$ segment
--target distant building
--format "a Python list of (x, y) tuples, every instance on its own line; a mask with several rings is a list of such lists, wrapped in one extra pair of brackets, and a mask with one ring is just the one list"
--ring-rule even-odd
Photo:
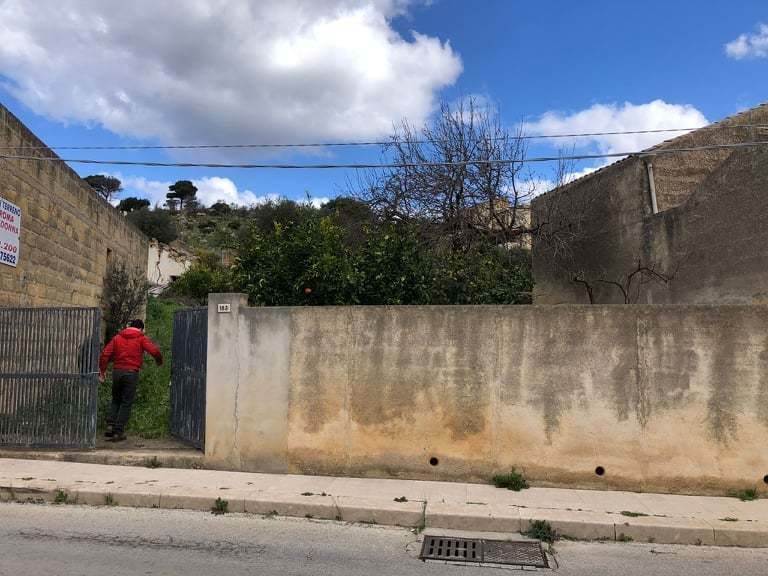
[[(595, 303), (637, 302), (642, 303), (768, 303), (768, 146), (762, 145), (733, 148), (716, 148), (723, 144), (768, 141), (768, 103), (665, 142), (646, 151), (652, 154), (631, 156), (536, 198), (532, 204), (534, 224), (542, 227), (533, 244), (534, 302), (539, 304), (588, 303), (590, 291)], [(694, 151), (654, 154), (668, 149), (705, 148)]]
[[(0, 158), (0, 200), (1, 220), (7, 224), (0, 234), (0, 307), (45, 306), (100, 306), (108, 263), (120, 262), (130, 270), (143, 274), (146, 267), (148, 240), (139, 230), (127, 222), (124, 216), (96, 193), (64, 162), (45, 160), (24, 160)], [(0, 154), (40, 156), (54, 159), (58, 156), (36, 137), (6, 108), (0, 104)]]
[(506, 229), (513, 230), (519, 230), (522, 232), (504, 245), (508, 248), (518, 248), (531, 249), (531, 234), (522, 231), (529, 229), (531, 222), (531, 209), (529, 205), (519, 205), (515, 206), (505, 199), (498, 199), (493, 202), (494, 210), (490, 210), (491, 202), (486, 202), (477, 204), (468, 209), (469, 221), (474, 227), (494, 231)]
[(187, 249), (175, 242), (170, 245), (163, 244), (154, 239), (149, 242), (147, 269), (147, 277), (150, 284), (150, 293), (159, 294), (180, 276), (187, 271), (195, 260), (195, 256)]

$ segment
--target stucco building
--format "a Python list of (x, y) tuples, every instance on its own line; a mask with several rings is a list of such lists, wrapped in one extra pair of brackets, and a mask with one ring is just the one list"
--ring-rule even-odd
[[(768, 103), (652, 147), (643, 154), (631, 156), (541, 196), (532, 203), (534, 225), (541, 225), (542, 234), (533, 240), (534, 302), (540, 304), (579, 303), (597, 303), (768, 303), (768, 145), (752, 145), (735, 148), (718, 148), (723, 144), (768, 141)], [(669, 152), (693, 147), (698, 150)]]
[[(20, 209), (20, 223), (14, 265), (0, 263), (0, 306), (100, 306), (108, 262), (123, 262), (129, 269), (144, 273), (147, 266), (148, 240), (140, 231), (128, 223), (123, 215), (97, 194), (64, 162), (41, 160), (23, 160), (0, 158), (0, 197)], [(0, 104), (0, 154), (51, 157), (57, 156), (36, 137), (6, 108)]]
[(160, 294), (174, 281), (191, 267), (196, 257), (189, 250), (177, 243), (163, 244), (153, 238), (149, 243), (149, 247), (147, 267), (147, 277), (150, 284), (150, 292), (154, 294)]

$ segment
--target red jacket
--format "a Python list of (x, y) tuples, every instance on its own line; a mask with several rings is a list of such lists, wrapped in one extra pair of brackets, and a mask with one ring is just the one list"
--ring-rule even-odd
[(137, 328), (128, 327), (117, 334), (107, 345), (102, 352), (99, 359), (99, 371), (104, 374), (110, 361), (113, 361), (113, 369), (138, 372), (143, 364), (143, 353), (146, 351), (154, 357), (158, 365), (162, 365), (163, 361), (162, 354), (157, 346)]

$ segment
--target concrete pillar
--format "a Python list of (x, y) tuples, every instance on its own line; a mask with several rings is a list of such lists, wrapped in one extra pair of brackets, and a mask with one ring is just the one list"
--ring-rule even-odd
[(291, 308), (249, 308), (244, 294), (210, 294), (208, 309), (208, 345), (205, 454), (207, 463), (213, 466), (232, 469), (280, 473), (287, 471), (288, 413), (290, 390)]
[(243, 294), (210, 294), (208, 300), (208, 331), (207, 354), (205, 451), (206, 461), (213, 465), (235, 469), (240, 469), (240, 456), (237, 444), (238, 426), (237, 408), (238, 402), (238, 389), (240, 381), (240, 367), (238, 350), (240, 307), (247, 308), (247, 296)]

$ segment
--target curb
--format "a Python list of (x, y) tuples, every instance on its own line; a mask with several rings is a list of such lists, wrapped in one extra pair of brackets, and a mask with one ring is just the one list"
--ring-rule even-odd
[(50, 461), (108, 465), (147, 467), (152, 461), (159, 467), (177, 469), (204, 469), (204, 457), (202, 453), (192, 452), (179, 454), (172, 451), (132, 451), (124, 453), (96, 450), (91, 452), (75, 451), (26, 451), (5, 449), (0, 451), (0, 459), (16, 459)]
[(526, 508), (514, 506), (471, 505), (421, 501), (391, 502), (382, 499), (312, 494), (304, 495), (270, 492), (243, 495), (229, 494), (223, 490), (196, 494), (181, 490), (156, 493), (148, 483), (143, 488), (110, 492), (105, 489), (94, 488), (17, 486), (0, 486), (0, 501), (66, 503), (99, 506), (116, 506), (209, 511), (213, 509), (217, 498), (227, 501), (227, 512), (311, 518), (422, 529), (441, 529), (480, 532), (525, 533), (534, 520), (546, 521), (563, 539), (763, 548), (768, 546), (768, 526), (757, 522), (711, 522), (699, 519), (649, 516), (630, 518), (615, 514), (597, 512)]

